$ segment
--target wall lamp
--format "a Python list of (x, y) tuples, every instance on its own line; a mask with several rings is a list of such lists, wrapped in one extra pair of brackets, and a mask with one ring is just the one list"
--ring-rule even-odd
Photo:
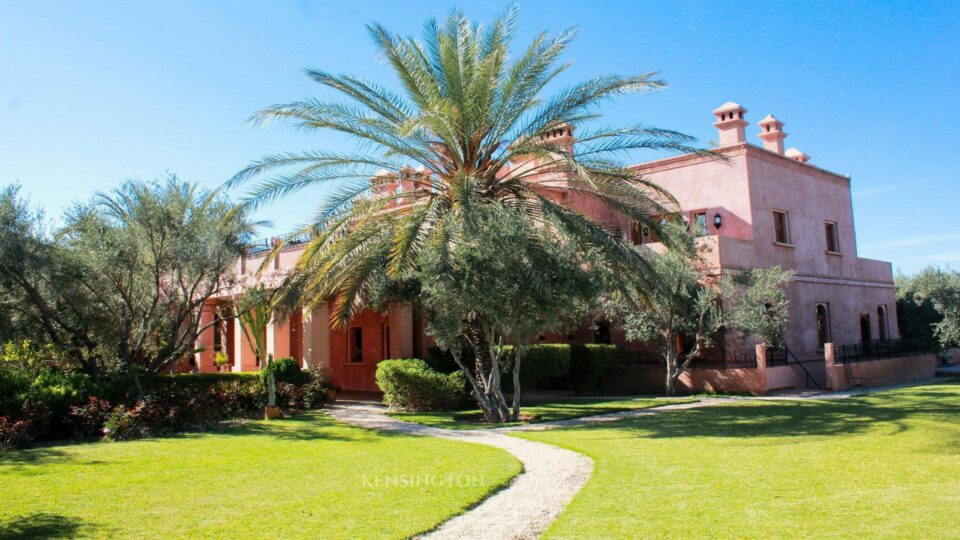
[(720, 229), (720, 228), (722, 224), (722, 218), (720, 213), (719, 212), (715, 214), (713, 219), (714, 225), (716, 229)]

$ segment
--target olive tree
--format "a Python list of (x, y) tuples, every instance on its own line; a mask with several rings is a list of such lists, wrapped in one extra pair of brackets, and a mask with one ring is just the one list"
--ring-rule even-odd
[(95, 377), (105, 370), (135, 370), (149, 374), (160, 373), (193, 353), (196, 339), (207, 327), (200, 324), (200, 311), (207, 300), (231, 285), (233, 267), (253, 227), (242, 212), (220, 193), (201, 190), (198, 186), (172, 176), (162, 181), (127, 181), (110, 193), (99, 195), (87, 203), (75, 205), (66, 212), (63, 226), (50, 232), (36, 216), (28, 213), (16, 189), (7, 189), (0, 200), (0, 289), (17, 299), (21, 316), (42, 330), (47, 341)]
[[(646, 251), (659, 286), (644, 294), (615, 293), (607, 303), (608, 314), (622, 324), (627, 339), (655, 344), (663, 357), (665, 370), (665, 390), (668, 395), (674, 395), (678, 379), (706, 349), (725, 338), (727, 330), (736, 330), (750, 338), (771, 344), (780, 342), (789, 312), (785, 289), (791, 275), (777, 268), (751, 270), (737, 277), (719, 278), (704, 256), (709, 248), (696, 240), (682, 221), (676, 219), (663, 227), (663, 236), (671, 247), (660, 251)], [(684, 339), (691, 339), (694, 345), (685, 350), (681, 346)]]

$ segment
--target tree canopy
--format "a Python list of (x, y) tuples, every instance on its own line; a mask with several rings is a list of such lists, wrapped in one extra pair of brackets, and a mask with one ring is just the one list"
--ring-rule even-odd
[(68, 209), (62, 226), (50, 232), (39, 214), (31, 211), (15, 187), (7, 188), (0, 198), (0, 290), (6, 298), (13, 298), (20, 321), (43, 330), (42, 336), (69, 360), (95, 376), (106, 370), (127, 370), (135, 367), (147, 373), (157, 373), (191, 354), (200, 330), (200, 310), (205, 301), (230, 284), (232, 268), (252, 228), (244, 214), (218, 192), (204, 192), (195, 185), (172, 176), (162, 181), (128, 181), (113, 191)]

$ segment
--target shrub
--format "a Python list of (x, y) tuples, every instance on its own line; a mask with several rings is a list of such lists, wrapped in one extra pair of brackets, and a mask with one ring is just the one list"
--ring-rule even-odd
[(109, 401), (95, 397), (90, 397), (86, 404), (77, 406), (72, 406), (68, 412), (69, 421), (73, 428), (74, 435), (79, 439), (84, 439), (101, 434), (105, 423), (112, 410), (112, 405)]
[(611, 374), (613, 369), (625, 353), (614, 345), (598, 344), (573, 344), (570, 350), (570, 369), (568, 375), (568, 385), (578, 393), (595, 393), (604, 391), (604, 381)]
[(16, 447), (29, 441), (30, 424), (30, 420), (14, 419), (4, 416), (0, 416), (0, 450), (8, 450)]
[(71, 406), (84, 404), (94, 392), (94, 384), (88, 375), (80, 373), (68, 373), (54, 369), (45, 369), (32, 381), (28, 394), (29, 399), (45, 404), (50, 409), (52, 414), (58, 418), (65, 418)]
[(228, 355), (221, 351), (215, 353), (214, 359), (214, 363), (217, 368), (222, 368), (230, 363), (230, 359)]
[(114, 441), (161, 435), (172, 431), (175, 426), (175, 419), (178, 413), (177, 407), (166, 408), (160, 403), (152, 399), (140, 399), (131, 409), (119, 404), (107, 418), (103, 430), (105, 438)]
[(328, 381), (326, 372), (319, 368), (313, 368), (302, 372), (307, 376), (307, 381), (302, 385), (303, 393), (303, 408), (309, 409), (318, 407), (327, 401), (327, 390), (334, 388), (332, 384)]
[[(460, 367), (456, 363), (452, 354), (437, 347), (430, 347), (425, 361), (431, 369), (440, 373), (447, 374), (460, 371)], [(464, 365), (470, 366), (474, 365), (474, 358), (473, 349), (468, 347), (462, 351)]]
[(179, 429), (204, 429), (218, 421), (231, 416), (246, 416), (260, 413), (265, 402), (265, 393), (258, 373), (213, 373), (211, 374), (180, 374), (155, 377), (149, 384), (147, 388), (148, 393), (168, 407), (178, 407), (177, 415), (175, 419)]
[(26, 373), (12, 369), (6, 366), (0, 366), (0, 416), (4, 416), (9, 417), (18, 415), (23, 402), (31, 384), (31, 380)]
[(277, 383), (302, 384), (306, 382), (306, 376), (295, 359), (291, 357), (286, 357), (273, 360), (270, 364), (260, 371), (261, 381), (265, 384), (267, 373), (272, 372)]
[(393, 409), (411, 411), (427, 411), (452, 409), (463, 405), (467, 398), (465, 376), (460, 372), (446, 374), (440, 373), (430, 368), (426, 362), (420, 359), (396, 359), (383, 361), (378, 364), (376, 375), (376, 382), (384, 394), (384, 403)]
[[(564, 389), (566, 380), (570, 367), (570, 344), (536, 344), (524, 346), (521, 362), (521, 381), (522, 389)], [(431, 347), (426, 361), (430, 368), (441, 373), (454, 373), (460, 371), (451, 354), (436, 347)], [(504, 347), (507, 351), (506, 360), (503, 365), (503, 387), (505, 391), (512, 391), (512, 384), (513, 346), (508, 345)], [(474, 361), (471, 350), (465, 348), (465, 365), (472, 365)]]
[[(570, 369), (570, 344), (538, 344), (525, 346), (522, 350), (520, 374), (522, 390), (531, 389), (563, 389)], [(513, 361), (513, 348), (511, 346), (508, 369), (512, 369)], [(509, 381), (512, 387), (512, 377), (507, 377), (504, 382)]]

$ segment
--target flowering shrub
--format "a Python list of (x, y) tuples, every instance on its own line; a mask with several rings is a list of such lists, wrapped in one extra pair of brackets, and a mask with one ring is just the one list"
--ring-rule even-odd
[(30, 437), (29, 434), (31, 421), (27, 420), (18, 420), (0, 416), (0, 450), (7, 450), (15, 447), (28, 441)]
[(49, 407), (43, 403), (30, 398), (24, 401), (21, 410), (21, 419), (28, 421), (30, 430), (30, 439), (44, 435), (49, 431), (51, 424), (51, 412)]
[[(51, 368), (42, 368), (32, 380), (24, 372), (12, 370), (8, 365), (0, 368), (0, 449), (7, 449), (41, 437), (52, 439), (74, 436), (79, 439), (97, 438), (102, 433), (108, 440), (122, 440), (140, 437), (162, 435), (176, 431), (205, 430), (226, 419), (241, 417), (262, 417), (266, 394), (258, 373), (191, 374), (162, 376), (142, 381), (143, 396), (136, 398), (131, 395), (138, 386), (135, 381), (114, 377), (95, 384), (85, 375), (64, 372)], [(280, 362), (287, 381), (278, 383), (278, 403), (285, 409), (308, 409), (320, 406), (325, 402), (327, 389), (331, 388), (321, 370), (302, 370), (293, 362)]]
[(178, 407), (166, 408), (156, 400), (150, 399), (140, 399), (130, 409), (122, 405), (117, 406), (107, 418), (103, 430), (104, 436), (109, 440), (122, 440), (166, 434), (175, 428), (175, 419), (178, 413)]
[(108, 417), (112, 411), (113, 406), (109, 401), (95, 397), (91, 397), (86, 404), (78, 406), (71, 406), (68, 412), (69, 422), (73, 428), (73, 432), (78, 439), (84, 439), (101, 434), (104, 425)]

